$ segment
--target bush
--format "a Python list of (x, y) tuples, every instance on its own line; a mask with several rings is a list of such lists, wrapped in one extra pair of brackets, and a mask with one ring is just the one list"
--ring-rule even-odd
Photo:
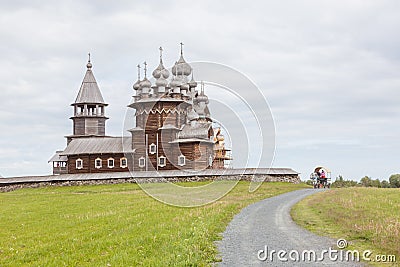
[(391, 187), (396, 188), (400, 188), (400, 174), (394, 174), (392, 175), (391, 175), (389, 179), (389, 184), (390, 182)]
[(344, 178), (340, 175), (336, 178), (335, 182), (333, 182), (331, 186), (336, 188), (351, 187), (357, 186), (359, 184), (355, 181), (349, 180), (344, 180)]

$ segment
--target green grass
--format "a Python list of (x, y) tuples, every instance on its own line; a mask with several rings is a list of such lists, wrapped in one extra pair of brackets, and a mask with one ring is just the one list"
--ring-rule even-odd
[[(398, 263), (400, 260), (400, 189), (360, 188), (344, 188), (330, 190), (310, 196), (295, 205), (292, 210), (292, 217), (298, 224), (320, 235), (325, 235), (334, 238), (345, 238), (351, 245), (348, 249), (356, 249), (362, 251), (367, 249), (371, 250), (376, 254), (395, 255)], [(388, 263), (380, 264), (384, 266), (389, 266)], [(378, 263), (373, 263), (373, 265), (378, 265)]]
[(209, 266), (218, 259), (215, 241), (221, 238), (220, 234), (235, 214), (249, 204), (268, 197), (306, 187), (302, 184), (297, 185), (285, 183), (265, 183), (254, 193), (248, 193), (249, 182), (240, 182), (230, 193), (220, 200), (209, 205), (195, 208), (182, 208), (165, 205), (148, 196), (135, 184), (62, 187), (51, 187), (35, 189), (24, 189), (0, 194), (0, 266), (205, 266)]

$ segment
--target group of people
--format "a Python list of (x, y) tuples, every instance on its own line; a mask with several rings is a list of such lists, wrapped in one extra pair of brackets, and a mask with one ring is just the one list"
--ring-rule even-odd
[(330, 187), (329, 186), (327, 175), (324, 169), (320, 168), (317, 168), (311, 175), (310, 177), (314, 184), (314, 187), (317, 188), (321, 187), (321, 186), (325, 188), (326, 186)]
[(322, 169), (320, 169), (320, 170), (313, 173), (312, 173), (310, 178), (313, 180), (318, 179), (326, 179), (326, 174), (324, 170)]

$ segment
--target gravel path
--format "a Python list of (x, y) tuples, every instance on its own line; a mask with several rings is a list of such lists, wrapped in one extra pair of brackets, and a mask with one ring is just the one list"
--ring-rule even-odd
[[(223, 234), (223, 239), (217, 244), (222, 258), (222, 262), (219, 266), (327, 266), (364, 266), (355, 262), (331, 261), (327, 252), (323, 261), (293, 261), (298, 256), (291, 250), (298, 250), (300, 260), (303, 250), (315, 250), (317, 258), (320, 258), (323, 250), (336, 249), (336, 240), (318, 236), (300, 227), (292, 221), (290, 214), (290, 210), (292, 206), (303, 198), (320, 190), (306, 189), (291, 192), (262, 200), (247, 207), (234, 217)], [(282, 255), (283, 258), (287, 258), (288, 262), (280, 261), (276, 253), (274, 252), (272, 262), (270, 257), (264, 261), (260, 260), (271, 254), (272, 250), (278, 251), (283, 250), (287, 251), (287, 255)], [(263, 253), (268, 247), (268, 254)], [(334, 254), (340, 256), (340, 251), (339, 253)]]

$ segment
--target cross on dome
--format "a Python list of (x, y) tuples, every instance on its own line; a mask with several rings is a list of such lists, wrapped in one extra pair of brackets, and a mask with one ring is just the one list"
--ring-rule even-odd
[(92, 68), (91, 59), (91, 55), (89, 51), (88, 55), (88, 59), (87, 68), (90, 69)]
[(144, 77), (146, 80), (147, 76), (147, 62), (146, 61), (142, 64), (144, 64)]
[(180, 42), (181, 50), (181, 55), (183, 55), (183, 47), (184, 43)]
[(141, 70), (140, 64), (137, 65), (138, 75), (138, 80), (140, 80), (140, 68)]
[(163, 49), (160, 45), (159, 49), (160, 51), (160, 63), (162, 63), (162, 55)]

